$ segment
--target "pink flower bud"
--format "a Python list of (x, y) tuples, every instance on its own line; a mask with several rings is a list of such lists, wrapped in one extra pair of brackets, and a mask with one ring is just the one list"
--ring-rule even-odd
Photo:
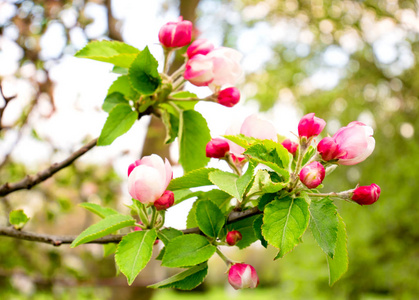
[(252, 288), (256, 288), (259, 283), (259, 279), (257, 275), (256, 271), (252, 265), (238, 263), (231, 266), (229, 270), (228, 276), (228, 280), (231, 286), (235, 289)]
[(351, 122), (348, 126), (340, 128), (332, 137), (328, 137), (321, 140), (317, 147), (318, 152), (322, 155), (323, 160), (327, 161), (337, 159), (339, 164), (346, 165), (354, 165), (365, 160), (373, 151), (375, 147), (375, 139), (372, 137), (373, 133), (373, 129), (360, 122)]
[(186, 53), (189, 59), (198, 54), (205, 55), (212, 51), (214, 49), (214, 45), (207, 40), (205, 39), (197, 39), (189, 46)]
[(290, 153), (294, 156), (299, 146), (299, 144), (292, 141), (288, 139), (286, 139), (281, 143), (288, 151)]
[(215, 138), (206, 144), (206, 156), (212, 158), (222, 158), (226, 155), (229, 150), (229, 145), (227, 141), (223, 139), (219, 138)]
[(214, 79), (211, 83), (211, 87), (220, 87), (227, 84), (231, 85), (235, 85), (237, 81), (242, 75), (243, 72), (240, 63), (242, 56), (240, 52), (231, 48), (224, 47), (220, 47), (212, 51), (206, 56), (213, 60), (213, 69)]
[(214, 79), (213, 67), (213, 63), (212, 59), (206, 56), (199, 54), (197, 54), (187, 62), (186, 67), (184, 74), (184, 78), (193, 84), (197, 86), (208, 86)]
[(309, 138), (316, 136), (318, 136), (324, 128), (326, 124), (326, 123), (323, 119), (315, 117), (315, 113), (310, 113), (306, 115), (305, 115), (300, 121), (298, 125), (298, 132), (300, 137), (304, 137)]
[(171, 207), (174, 203), (174, 194), (172, 191), (166, 190), (161, 197), (154, 202), (154, 205), (158, 211), (163, 210), (165, 210)]
[(232, 107), (238, 103), (240, 99), (240, 91), (235, 87), (230, 87), (220, 91), (218, 94), (217, 102), (222, 105), (228, 107)]
[(163, 195), (173, 175), (171, 165), (166, 158), (164, 162), (160, 156), (153, 154), (150, 156), (146, 156), (134, 163), (135, 167), (129, 167), (128, 190), (132, 197), (144, 204), (148, 204), (153, 203)]
[(231, 246), (238, 244), (236, 243), (242, 239), (242, 235), (239, 231), (233, 230), (234, 231), (230, 231), (227, 233), (226, 240), (227, 244), (229, 244)]
[(185, 46), (190, 43), (192, 35), (192, 23), (189, 21), (183, 21), (183, 17), (179, 17), (178, 22), (169, 22), (161, 27), (159, 34), (159, 40), (162, 45), (166, 47), (181, 47)]
[(360, 186), (355, 189), (351, 198), (354, 201), (361, 205), (370, 205), (376, 202), (378, 199), (380, 195), (381, 190), (379, 186), (375, 184), (371, 184), (370, 186)]
[(320, 185), (325, 177), (325, 170), (323, 166), (323, 165), (316, 161), (313, 162), (305, 166), (300, 172), (299, 176), (301, 181), (306, 187), (311, 188), (309, 189), (315, 188)]

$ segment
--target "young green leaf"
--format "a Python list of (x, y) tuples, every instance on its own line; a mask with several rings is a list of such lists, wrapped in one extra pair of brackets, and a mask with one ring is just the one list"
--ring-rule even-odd
[(261, 228), (263, 224), (263, 215), (261, 214), (255, 218), (253, 223), (253, 227), (255, 234), (256, 237), (260, 240), (263, 247), (267, 248), (268, 243), (267, 242), (264, 238), (262, 234), (262, 228)]
[(158, 66), (158, 62), (149, 51), (148, 47), (145, 47), (145, 49), (139, 53), (129, 68), (128, 76), (132, 87), (141, 94), (145, 95), (149, 95), (153, 94), (160, 85), (162, 81), (159, 74), (157, 70)]
[(101, 146), (109, 145), (118, 137), (122, 135), (128, 131), (132, 126), (138, 118), (138, 113), (132, 110), (131, 106), (124, 104), (118, 104), (111, 110), (103, 128), (99, 137), (98, 141), (98, 145)]
[(82, 58), (86, 58), (99, 61), (104, 62), (110, 63), (120, 67), (127, 68), (129, 67), (137, 55), (141, 51), (136, 48), (122, 42), (116, 41), (111, 41), (103, 40), (101, 41), (94, 41), (89, 43), (82, 49), (78, 51), (75, 55), (75, 57)]
[(347, 272), (348, 266), (347, 238), (346, 229), (345, 224), (341, 216), (338, 214), (339, 223), (338, 227), (337, 240), (335, 251), (333, 259), (328, 256), (327, 257), (328, 264), (329, 268), (329, 285), (332, 286), (335, 282), (341, 278), (343, 274)]
[(212, 238), (216, 238), (221, 230), (225, 223), (225, 218), (223, 214), (216, 204), (209, 200), (204, 201), (200, 201), (197, 205), (196, 210), (196, 219), (199, 227), (203, 233)]
[(114, 93), (119, 93), (123, 95), (124, 95), (125, 99), (130, 100), (137, 100), (139, 97), (137, 92), (132, 88), (130, 83), (129, 80), (128, 75), (122, 75), (117, 78), (108, 89), (107, 95), (110, 95)]
[(190, 188), (203, 186), (210, 185), (214, 184), (208, 179), (210, 173), (219, 169), (212, 168), (200, 168), (186, 173), (184, 176), (173, 179), (170, 183), (167, 189), (173, 191), (177, 190)]
[(15, 229), (19, 230), (23, 228), (25, 224), (29, 221), (30, 218), (28, 217), (27, 216), (22, 209), (17, 209), (19, 210), (14, 210), (10, 212), (9, 217), (9, 222)]
[(188, 91), (180, 91), (175, 93), (174, 93), (170, 95), (171, 98), (176, 99), (182, 99), (193, 98), (197, 98), (199, 97), (195, 94)]
[(302, 166), (304, 166), (316, 153), (316, 148), (312, 146), (310, 146), (307, 150), (303, 158), (302, 162)]
[(164, 125), (165, 125), (166, 131), (165, 144), (168, 144), (173, 142), (178, 135), (179, 127), (179, 118), (177, 115), (173, 114), (166, 110), (162, 110), (161, 116), (162, 115), (161, 119)]
[(162, 281), (153, 285), (147, 286), (153, 288), (174, 288), (184, 290), (190, 290), (202, 283), (205, 278), (207, 274), (208, 267), (206, 262), (190, 268), (169, 278)]
[(137, 231), (130, 233), (123, 237), (123, 238), (119, 244), (115, 256), (115, 260), (120, 270), (127, 278), (129, 286), (130, 286), (140, 272), (147, 264), (151, 258), (152, 255), (153, 245), (157, 237), (155, 229), (144, 231)]
[(239, 135), (225, 135), (224, 137), (229, 140), (246, 149), (247, 149), (253, 144), (257, 143), (258, 141), (258, 140), (252, 137), (248, 137), (242, 134), (237, 134)]
[(336, 246), (338, 229), (338, 225), (337, 208), (329, 198), (325, 198), (319, 201), (312, 201), (310, 205), (310, 216), (311, 216), (309, 225), (312, 233), (315, 239), (321, 248), (330, 258), (334, 258), (334, 253)]
[(182, 111), (180, 120), (179, 133), (179, 145), (180, 157), (179, 159), (185, 172), (187, 172), (204, 167), (206, 166), (210, 159), (206, 155), (205, 148), (207, 144), (211, 139), (210, 133), (205, 118), (200, 113), (193, 110)]
[(102, 106), (102, 109), (106, 112), (110, 112), (116, 105), (120, 104), (124, 104), (129, 105), (129, 102), (125, 99), (124, 95), (118, 92), (114, 92), (108, 95), (107, 95)]
[(86, 209), (102, 218), (104, 218), (111, 215), (118, 214), (119, 214), (117, 211), (111, 208), (106, 208), (94, 203), (91, 203), (85, 202), (78, 205)]
[(262, 234), (269, 244), (279, 249), (280, 250), (277, 257), (283, 257), (288, 252), (292, 250), (299, 242), (308, 225), (309, 219), (309, 212), (308, 205), (304, 198), (295, 198), (287, 197), (279, 200), (275, 200), (265, 206), (262, 230)]
[(250, 217), (231, 223), (226, 226), (228, 231), (236, 230), (240, 232), (242, 235), (242, 240), (241, 240), (235, 245), (240, 248), (238, 249), (243, 249), (249, 246), (254, 242), (258, 240), (258, 238), (256, 237), (253, 225), (254, 221), (258, 216), (259, 215), (255, 215)]
[(271, 193), (275, 193), (281, 190), (287, 186), (288, 182), (276, 182), (272, 181), (270, 173), (266, 170), (261, 169), (257, 171), (255, 178), (251, 187), (248, 193), (248, 195), (259, 194)]
[(85, 230), (71, 243), (71, 249), (77, 246), (107, 235), (112, 233), (120, 229), (126, 227), (135, 225), (135, 220), (130, 216), (119, 214), (115, 214), (106, 217), (97, 223), (92, 225)]
[(166, 247), (166, 250), (162, 260), (162, 266), (171, 267), (187, 267), (195, 265), (206, 261), (215, 253), (216, 249), (215, 245), (210, 244), (208, 240), (204, 237), (200, 235), (196, 234), (189, 234), (187, 235), (183, 235), (172, 239)]

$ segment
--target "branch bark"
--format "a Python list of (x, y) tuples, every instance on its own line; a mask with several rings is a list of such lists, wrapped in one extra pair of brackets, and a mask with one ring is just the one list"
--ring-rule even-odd
[(68, 166), (95, 146), (97, 142), (97, 138), (91, 141), (73, 153), (67, 158), (61, 162), (52, 164), (51, 166), (44, 170), (39, 172), (35, 175), (28, 175), (23, 179), (17, 182), (13, 183), (6, 183), (0, 186), (0, 196), (4, 196), (9, 194), (15, 191), (23, 189), (30, 189), (34, 186), (44, 181), (52, 176), (60, 170)]
[[(32, 232), (17, 230), (12, 226), (10, 227), (0, 227), (0, 235), (13, 238), (35, 242), (50, 244), (54, 246), (59, 246), (63, 244), (70, 244), (78, 237), (67, 235), (68, 236), (53, 235), (43, 234)], [(227, 223), (229, 224), (257, 214), (262, 213), (256, 207), (240, 212), (234, 212), (230, 213)], [(89, 242), (87, 243), (94, 244), (98, 244), (119, 243), (126, 234), (122, 234), (118, 235), (109, 235)], [(188, 229), (181, 230), (185, 234), (201, 234), (200, 228), (196, 227)]]

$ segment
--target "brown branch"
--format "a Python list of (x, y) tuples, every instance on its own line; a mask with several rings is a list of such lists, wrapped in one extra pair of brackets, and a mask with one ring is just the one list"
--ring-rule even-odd
[(6, 108), (10, 101), (11, 101), (17, 97), (17, 95), (12, 96), (10, 97), (6, 97), (3, 92), (3, 89), (0, 83), (0, 94), (3, 98), (5, 102), (4, 106), (0, 108), (0, 130), (2, 130), (3, 129), (2, 122), (3, 115)]
[(39, 172), (35, 175), (29, 175), (20, 181), (13, 183), (6, 183), (0, 186), (0, 196), (4, 196), (15, 191), (23, 189), (30, 189), (34, 186), (44, 181), (52, 176), (57, 172), (62, 169), (68, 166), (95, 146), (97, 142), (97, 138), (91, 141), (73, 153), (71, 155), (61, 162), (52, 164), (51, 166), (44, 170)]
[[(71, 244), (78, 236), (65, 236), (42, 234), (32, 232), (17, 230), (12, 226), (10, 227), (0, 227), (0, 235), (13, 238), (35, 242), (50, 244), (54, 246), (59, 246), (63, 244)], [(262, 213), (256, 207), (242, 212), (231, 212), (228, 218), (227, 224), (230, 224), (248, 217), (249, 217)], [(124, 236), (124, 233), (119, 235), (110, 235), (88, 242), (92, 244), (98, 244), (119, 243)], [(197, 226), (193, 228), (181, 230), (185, 234), (189, 234), (193, 233), (200, 234), (201, 232)]]

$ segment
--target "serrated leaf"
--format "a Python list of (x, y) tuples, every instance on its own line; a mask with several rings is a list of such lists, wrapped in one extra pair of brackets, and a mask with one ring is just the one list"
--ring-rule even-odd
[(261, 195), (263, 196), (259, 198), (258, 209), (261, 211), (263, 211), (266, 205), (275, 199), (277, 195), (276, 193), (271, 193), (273, 194), (266, 193), (268, 194)]
[(202, 283), (205, 278), (207, 274), (208, 268), (207, 263), (203, 263), (188, 269), (171, 277), (153, 285), (147, 287), (154, 288), (175, 288), (183, 290), (190, 290)]
[(164, 125), (165, 125), (166, 131), (165, 143), (168, 144), (173, 142), (178, 135), (179, 127), (179, 119), (178, 115), (173, 114), (166, 110), (162, 110), (162, 115), (161, 119)]
[(179, 149), (180, 155), (179, 160), (182, 165), (183, 169), (187, 172), (204, 167), (206, 166), (210, 159), (206, 155), (205, 148), (207, 144), (211, 139), (210, 133), (205, 118), (200, 113), (193, 110), (186, 110), (181, 113), (179, 131)]
[(115, 256), (115, 260), (120, 270), (127, 278), (129, 286), (130, 286), (140, 272), (147, 264), (151, 258), (154, 241), (156, 240), (157, 235), (155, 229), (144, 231), (137, 231), (130, 233), (123, 237), (123, 238), (119, 244)]
[(229, 140), (246, 149), (250, 147), (253, 144), (258, 142), (258, 139), (252, 137), (248, 137), (242, 134), (237, 134), (239, 135), (224, 135), (225, 138)]
[(188, 91), (180, 91), (178, 92), (177, 92), (170, 94), (170, 97), (176, 99), (182, 99), (193, 98), (197, 98), (199, 97), (195, 94)]
[(196, 219), (199, 227), (201, 231), (209, 237), (216, 238), (221, 230), (225, 223), (225, 218), (223, 214), (216, 204), (209, 200), (204, 201), (200, 201), (197, 205), (196, 210)]
[(115, 214), (106, 217), (97, 223), (92, 225), (85, 230), (71, 243), (71, 249), (77, 246), (107, 235), (112, 233), (120, 229), (126, 227), (135, 225), (135, 220), (130, 216), (119, 214)]
[(123, 95), (128, 100), (137, 100), (139, 96), (137, 92), (132, 88), (130, 83), (129, 80), (128, 75), (122, 75), (117, 78), (108, 89), (107, 95), (109, 95), (113, 93), (119, 93)]
[(307, 150), (305, 154), (304, 155), (301, 166), (303, 166), (313, 157), (316, 152), (316, 148), (312, 146), (310, 146)]
[(262, 230), (261, 228), (263, 224), (263, 214), (259, 215), (255, 218), (253, 223), (253, 227), (255, 234), (256, 237), (260, 240), (263, 247), (267, 248), (268, 243), (267, 242), (264, 238), (262, 234)]
[(166, 245), (173, 239), (179, 236), (183, 235), (183, 232), (174, 228), (165, 228), (157, 232), (157, 235), (160, 240)]
[(14, 210), (10, 212), (9, 217), (9, 222), (15, 229), (19, 230), (23, 228), (25, 224), (29, 221), (30, 218), (26, 215), (22, 209), (17, 209), (19, 210)]
[(111, 215), (118, 214), (120, 213), (111, 208), (106, 208), (94, 203), (91, 203), (85, 202), (78, 205), (86, 209), (102, 218), (104, 218)]
[(179, 189), (181, 190), (177, 190), (173, 191), (175, 199), (175, 204), (177, 204), (187, 199), (191, 198), (195, 196), (196, 192), (194, 192), (189, 189)]
[(173, 179), (170, 183), (167, 189), (171, 191), (196, 187), (204, 186), (209, 185), (213, 185), (213, 184), (208, 177), (211, 172), (219, 170), (215, 168), (201, 168), (186, 173), (186, 174), (181, 177)]
[(114, 66), (112, 70), (112, 73), (126, 75), (124, 74), (128, 74), (128, 68), (121, 67), (117, 66)]
[(82, 58), (86, 58), (103, 62), (111, 63), (118, 67), (128, 68), (131, 64), (140, 51), (140, 50), (134, 47), (119, 41), (111, 41), (103, 40), (101, 41), (94, 41), (89, 43), (82, 49), (78, 51), (75, 55), (75, 57)]
[(335, 282), (341, 278), (348, 268), (348, 262), (347, 241), (346, 226), (341, 216), (338, 213), (338, 218), (339, 222), (338, 229), (336, 246), (334, 255), (333, 259), (328, 256), (327, 257), (328, 264), (329, 268), (329, 285), (332, 286)]
[(288, 252), (292, 250), (299, 242), (308, 225), (309, 219), (309, 210), (307, 202), (302, 198), (296, 198), (286, 197), (279, 200), (275, 200), (265, 206), (262, 230), (262, 234), (269, 244), (279, 249), (278, 257), (283, 257)]
[(106, 257), (110, 255), (115, 253), (117, 248), (118, 244), (114, 243), (107, 243), (109, 244), (104, 244), (103, 247), (104, 252), (103, 256)]
[(266, 170), (261, 169), (263, 170), (258, 170), (256, 174), (252, 185), (248, 193), (250, 195), (256, 194), (275, 193), (281, 190), (287, 186), (289, 182), (274, 182), (271, 178), (271, 177), (270, 173)]
[(128, 75), (131, 85), (135, 90), (141, 94), (145, 95), (149, 95), (153, 94), (160, 85), (162, 81), (159, 74), (157, 70), (158, 66), (158, 62), (149, 51), (148, 47), (145, 47), (145, 49), (139, 53), (135, 59), (132, 63), (129, 68)]
[(116, 105), (120, 104), (124, 104), (129, 105), (129, 102), (125, 99), (124, 95), (118, 92), (114, 92), (106, 96), (106, 97), (102, 106), (102, 109), (106, 112), (110, 112)]
[(325, 198), (319, 201), (312, 201), (309, 208), (311, 217), (309, 225), (312, 233), (315, 239), (323, 251), (329, 256), (333, 258), (337, 240), (338, 226), (337, 208), (329, 198)]
[(138, 118), (138, 113), (132, 109), (129, 105), (123, 104), (118, 104), (111, 110), (102, 130), (98, 140), (98, 146), (102, 146), (109, 145), (118, 137), (122, 135), (128, 131), (132, 126)]
[(215, 253), (216, 249), (215, 245), (210, 244), (208, 240), (204, 237), (200, 235), (196, 234), (189, 234), (187, 235), (183, 235), (172, 239), (166, 247), (166, 250), (162, 260), (162, 266), (171, 267), (187, 267), (195, 265), (206, 261)]
[(239, 241), (236, 245), (238, 248), (243, 249), (249, 246), (254, 242), (258, 240), (258, 238), (256, 237), (253, 225), (254, 220), (259, 216), (255, 215), (232, 223), (230, 223), (226, 226), (228, 231), (236, 230), (240, 232), (242, 235), (242, 240)]

